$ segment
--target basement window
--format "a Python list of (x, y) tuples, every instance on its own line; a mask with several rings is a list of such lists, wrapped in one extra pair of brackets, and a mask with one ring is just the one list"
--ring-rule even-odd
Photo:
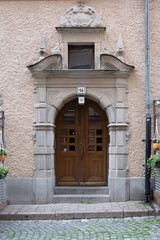
[(94, 69), (94, 47), (93, 45), (91, 46), (69, 46), (68, 51), (68, 55), (69, 59), (68, 68), (71, 69)]

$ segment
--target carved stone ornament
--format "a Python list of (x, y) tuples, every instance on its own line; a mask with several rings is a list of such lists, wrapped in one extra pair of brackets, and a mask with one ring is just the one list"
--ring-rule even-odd
[(110, 50), (103, 44), (101, 47), (101, 54), (110, 54)]
[(123, 53), (124, 51), (124, 46), (122, 38), (122, 36), (120, 33), (117, 46), (117, 53)]
[(102, 26), (102, 22), (100, 18), (93, 8), (92, 8), (88, 6), (79, 5), (81, 6), (76, 7), (78, 6), (71, 7), (64, 16), (61, 17), (60, 22), (60, 26), (63, 27), (98, 27)]
[(57, 54), (62, 55), (59, 44), (57, 44), (57, 46), (52, 49), (52, 53), (53, 55)]
[(41, 40), (39, 48), (39, 53), (46, 53), (46, 49), (44, 35), (43, 37), (42, 35)]

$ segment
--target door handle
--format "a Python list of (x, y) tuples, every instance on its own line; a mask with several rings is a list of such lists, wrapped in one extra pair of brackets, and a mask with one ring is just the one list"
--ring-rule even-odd
[(83, 142), (80, 142), (80, 151), (81, 157), (85, 152), (85, 139), (83, 139)]

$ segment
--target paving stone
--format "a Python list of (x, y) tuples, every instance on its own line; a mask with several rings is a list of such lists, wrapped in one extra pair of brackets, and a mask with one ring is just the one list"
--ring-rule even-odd
[[(8, 206), (0, 212), (0, 219), (4, 219), (7, 220), (8, 218), (16, 220), (16, 221), (0, 221), (0, 240), (9, 239), (24, 239), (28, 240), (30, 239), (34, 240), (49, 239), (56, 240), (60, 239), (69, 240), (77, 239), (82, 240), (89, 239), (93, 240), (104, 239), (104, 240), (111, 239), (128, 239), (132, 240), (139, 239), (149, 239), (151, 240), (160, 239), (160, 216), (153, 216), (153, 210), (150, 205), (143, 202), (127, 202), (125, 203), (84, 204), (83, 205), (77, 204), (51, 204), (47, 205), (19, 206), (10, 205)], [(19, 219), (31, 219), (27, 221), (17, 221)], [(41, 221), (40, 219), (46, 219), (45, 221)], [(125, 216), (128, 218), (121, 218)]]
[(160, 239), (160, 217), (156, 217), (140, 218), (137, 217), (136, 219), (130, 218), (124, 220), (120, 218), (116, 219), (110, 219), (104, 218), (100, 219), (96, 219), (68, 220), (70, 221), (65, 220), (57, 221), (53, 220), (41, 221), (0, 221), (0, 240), (9, 239), (17, 239), (36, 240), (49, 239), (56, 240), (60, 239), (67, 240), (100, 240), (115, 239), (122, 240), (120, 239), (131, 240), (137, 240), (135, 239), (144, 240), (155, 240)]

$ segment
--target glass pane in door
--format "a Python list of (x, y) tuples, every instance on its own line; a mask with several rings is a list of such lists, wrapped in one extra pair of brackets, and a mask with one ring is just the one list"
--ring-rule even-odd
[(75, 107), (73, 107), (69, 109), (64, 115), (62, 121), (62, 125), (66, 126), (75, 125)]
[(91, 126), (102, 126), (102, 122), (101, 118), (99, 114), (94, 108), (90, 107), (89, 108), (88, 125)]

